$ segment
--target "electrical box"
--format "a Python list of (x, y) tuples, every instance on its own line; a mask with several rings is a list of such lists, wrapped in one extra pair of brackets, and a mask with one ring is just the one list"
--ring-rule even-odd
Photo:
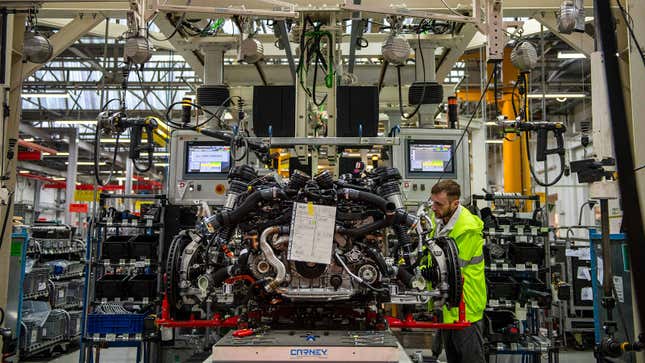
[(192, 205), (204, 202), (210, 205), (223, 205), (228, 188), (227, 177), (232, 164), (230, 146), (226, 143), (198, 133), (194, 131), (182, 130), (171, 133), (168, 181), (168, 194), (170, 202), (177, 205)]
[(461, 187), (462, 200), (470, 196), (470, 170), (468, 140), (467, 134), (459, 145), (459, 140), (464, 131), (457, 129), (436, 129), (402, 129), (399, 136), (401, 143), (392, 147), (393, 166), (399, 168), (403, 178), (401, 188), (406, 205), (414, 206), (429, 199), (431, 187), (440, 180), (452, 179), (459, 183)]

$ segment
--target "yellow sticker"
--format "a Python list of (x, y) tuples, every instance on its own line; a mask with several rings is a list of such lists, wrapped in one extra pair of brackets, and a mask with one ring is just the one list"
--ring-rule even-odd
[(315, 215), (314, 214), (314, 206), (312, 202), (308, 202), (308, 214), (311, 216)]

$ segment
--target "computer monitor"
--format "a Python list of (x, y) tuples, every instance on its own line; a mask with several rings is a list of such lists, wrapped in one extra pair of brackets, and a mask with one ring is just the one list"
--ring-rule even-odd
[(451, 178), (455, 177), (456, 163), (458, 161), (453, 158), (454, 140), (416, 140), (412, 139), (407, 141), (407, 152), (408, 156), (407, 163), (407, 177), (422, 178)]
[(205, 177), (223, 175), (228, 174), (231, 166), (231, 159), (230, 146), (221, 142), (211, 141), (186, 141), (185, 158), (184, 177)]

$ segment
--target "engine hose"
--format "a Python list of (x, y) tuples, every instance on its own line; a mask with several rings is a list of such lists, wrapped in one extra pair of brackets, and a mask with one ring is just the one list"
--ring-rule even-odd
[(403, 251), (403, 257), (406, 265), (411, 266), (412, 264), (410, 258), (414, 253), (411, 247), (413, 245), (411, 237), (408, 234), (408, 228), (400, 225), (395, 225), (392, 227), (397, 237), (399, 246)]
[(224, 281), (233, 276), (232, 272), (234, 267), (232, 264), (231, 266), (229, 266), (223, 267), (219, 269), (211, 276), (213, 281), (214, 286), (220, 286), (222, 285)]
[(358, 237), (366, 235), (372, 232), (392, 225), (395, 219), (395, 215), (393, 213), (389, 213), (383, 218), (375, 222), (355, 228), (346, 229), (340, 226), (338, 232), (344, 234), (348, 235), (352, 237)]
[(248, 253), (244, 253), (240, 255), (236, 264), (223, 267), (219, 269), (214, 273), (211, 276), (214, 286), (220, 286), (228, 279), (235, 276), (244, 274), (244, 270), (243, 266), (247, 266), (248, 262)]
[(401, 209), (400, 209), (396, 211), (395, 215), (395, 219), (393, 223), (407, 227), (411, 227), (416, 226), (419, 220), (420, 219), (416, 216), (408, 213)]
[(353, 189), (348, 188), (344, 188), (337, 191), (338, 197), (343, 198), (349, 200), (353, 200), (366, 202), (373, 205), (377, 207), (386, 214), (392, 213), (396, 210), (396, 206), (392, 203), (381, 197), (375, 194), (369, 192), (365, 192)]
[(239, 207), (232, 211), (225, 211), (217, 214), (210, 218), (206, 221), (207, 225), (213, 229), (222, 226), (229, 226), (237, 224), (247, 215), (257, 209), (257, 204), (261, 201), (267, 201), (279, 199), (286, 199), (287, 197), (286, 193), (280, 188), (273, 187), (269, 189), (257, 191), (249, 195)]
[(414, 276), (408, 270), (403, 267), (399, 267), (397, 273), (397, 279), (402, 282), (403, 282), (406, 287), (411, 288), (412, 288), (411, 282)]

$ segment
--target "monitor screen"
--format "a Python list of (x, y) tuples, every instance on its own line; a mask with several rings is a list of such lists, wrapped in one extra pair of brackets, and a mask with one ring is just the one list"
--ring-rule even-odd
[(218, 142), (202, 141), (188, 141), (186, 147), (185, 173), (189, 175), (216, 174), (228, 173), (230, 169), (231, 163), (230, 146)]
[(434, 140), (410, 140), (408, 144), (408, 174), (420, 176), (426, 176), (430, 177), (444, 174), (449, 175), (454, 173), (455, 169), (455, 160), (451, 160), (454, 146), (454, 141)]

